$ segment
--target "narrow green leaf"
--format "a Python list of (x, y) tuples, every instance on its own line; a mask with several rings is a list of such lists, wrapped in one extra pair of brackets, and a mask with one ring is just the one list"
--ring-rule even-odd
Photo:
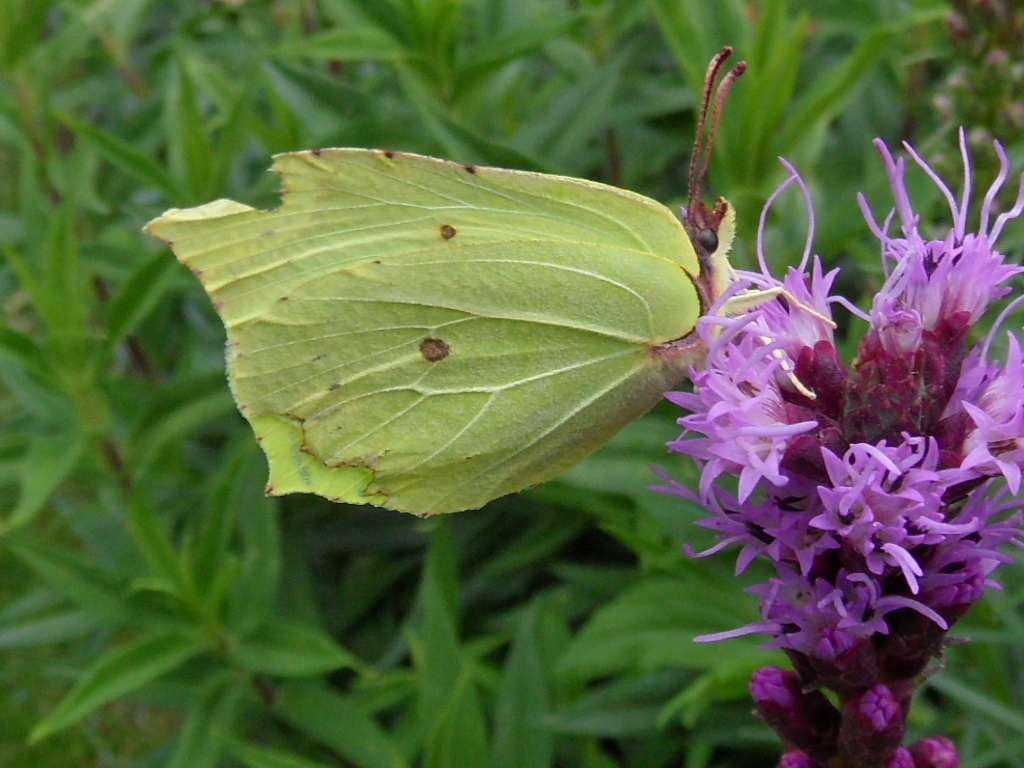
[(725, 659), (713, 669), (696, 677), (674, 696), (664, 707), (658, 716), (658, 728), (664, 728), (677, 718), (688, 728), (696, 727), (701, 716), (718, 703), (725, 701), (748, 701), (750, 680), (755, 672), (763, 666), (764, 659), (758, 656)]
[(495, 703), (492, 756), (492, 768), (547, 768), (554, 763), (554, 738), (551, 732), (539, 726), (538, 720), (552, 707), (539, 629), (540, 614), (544, 604), (542, 600), (534, 600), (521, 617), (503, 672)]
[(22, 648), (61, 643), (82, 637), (93, 632), (102, 626), (102, 621), (91, 613), (78, 609), (63, 609), (57, 612), (34, 616), (16, 621), (0, 617), (0, 649), (9, 648)]
[(159, 191), (165, 200), (173, 202), (180, 199), (180, 192), (167, 170), (148, 153), (141, 150), (135, 145), (100, 129), (70, 114), (63, 114), (60, 119), (69, 127), (85, 142), (116, 168), (147, 186)]
[(229, 185), (230, 177), (234, 165), (255, 138), (249, 136), (254, 120), (251, 109), (253, 101), (250, 87), (247, 82), (244, 87), (239, 89), (228, 109), (227, 115), (216, 137), (212, 151), (210, 177), (210, 191), (215, 194)]
[[(779, 152), (777, 141), (790, 105), (800, 71), (801, 55), (811, 20), (805, 15), (788, 21), (777, 33), (772, 34), (770, 24), (774, 16), (770, 14), (761, 20), (757, 32), (767, 29), (760, 37), (765, 48), (754, 51), (761, 60), (760, 68), (754, 71), (750, 82), (745, 84), (743, 104), (745, 116), (757, 119), (742, 119), (730, 121), (736, 130), (729, 131), (726, 144), (718, 147), (722, 156), (736, 155), (734, 145), (727, 142), (739, 133), (744, 137), (738, 144), (746, 150), (737, 164), (741, 170), (736, 176), (744, 183), (753, 183), (769, 174), (768, 167), (776, 165)], [(772, 5), (777, 6), (781, 0), (773, 0)]]
[(271, 61), (264, 64), (272, 84), (277, 86), (277, 91), (286, 91), (282, 95), (288, 102), (292, 109), (302, 106), (289, 91), (300, 90), (306, 99), (327, 104), (344, 105), (345, 112), (355, 115), (362, 111), (369, 111), (372, 107), (371, 99), (365, 91), (323, 73), (306, 65), (298, 65), (288, 61)]
[(21, 253), (12, 248), (4, 248), (5, 260), (13, 269), (21, 286), (27, 293), (33, 306), (51, 335), (49, 353), (57, 359), (53, 361), (54, 369), (62, 365), (82, 365), (81, 358), (69, 353), (75, 352), (85, 335), (83, 292), (78, 273), (78, 241), (74, 234), (74, 211), (70, 203), (66, 202), (56, 208), (45, 211), (46, 223), (38, 230), (39, 235), (30, 241), (25, 253)]
[(636, 738), (656, 731), (659, 712), (670, 698), (687, 680), (687, 673), (677, 669), (663, 669), (640, 675), (617, 677), (607, 683), (594, 688), (574, 701), (570, 706), (544, 716), (541, 720), (543, 726), (565, 735), (605, 738), (625, 737)]
[(0, 60), (4, 65), (4, 69), (14, 69), (14, 65), (29, 57), (36, 49), (42, 39), (47, 36), (47, 30), (52, 22), (50, 3), (46, 2), (18, 3), (5, 2), (0, 5)]
[(108, 351), (114, 348), (136, 329), (139, 325), (155, 308), (171, 285), (176, 272), (181, 267), (162, 250), (140, 265), (122, 285), (108, 308), (107, 315), (105, 345)]
[(907, 34), (909, 28), (922, 17), (912, 16), (906, 23), (877, 28), (860, 40), (852, 52), (843, 57), (834, 67), (818, 74), (814, 81), (800, 92), (788, 106), (789, 119), (785, 123), (784, 130), (777, 146), (780, 152), (790, 153), (814, 130), (830, 122), (857, 93), (859, 87), (885, 54), (894, 37)]
[(18, 480), (20, 487), (18, 501), (7, 517), (0, 521), (0, 534), (26, 524), (41, 511), (53, 493), (77, 465), (87, 444), (85, 438), (79, 431), (67, 434), (33, 436), (19, 463)]
[(171, 382), (156, 391), (150, 400), (140, 412), (136, 428), (130, 435), (124, 452), (132, 457), (136, 471), (147, 469), (159, 456), (169, 442), (181, 439), (194, 433), (211, 422), (229, 415), (236, 411), (223, 371), (213, 371), (184, 379)]
[[(235, 528), (237, 512), (246, 489), (245, 483), (261, 482), (252, 470), (254, 451), (246, 434), (243, 440), (236, 440), (234, 445), (226, 449), (224, 463), (210, 479), (210, 491), (206, 496), (207, 502), (197, 523), (191, 551), (191, 567), (197, 590), (206, 595), (219, 577), (221, 567), (229, 553), (229, 548)], [(265, 468), (260, 461), (259, 474), (265, 474)]]
[(232, 663), (249, 670), (273, 675), (301, 677), (326, 673), (342, 668), (353, 668), (359, 666), (358, 659), (342, 647), (321, 629), (303, 624), (276, 619), (271, 619), (239, 640), (229, 653)]
[(399, 80), (408, 99), (415, 106), (422, 121), (422, 127), (440, 146), (445, 157), (456, 158), (463, 162), (480, 162), (524, 170), (541, 171), (550, 171), (543, 162), (510, 146), (498, 143), (461, 124), (442, 107), (424, 86), (420, 79), (407, 68), (398, 67)]
[(282, 546), (277, 502), (263, 494), (263, 481), (248, 484), (239, 498), (237, 528), (242, 538), (243, 546), (241, 567), (229, 597), (230, 625), (235, 632), (246, 632), (255, 629), (271, 615), (278, 595), (282, 564)]
[(228, 743), (228, 748), (231, 754), (247, 768), (331, 768), (324, 763), (307, 759), (292, 753), (285, 752), (261, 745), (251, 744), (232, 738)]
[(186, 601), (191, 597), (191, 591), (186, 583), (186, 578), (177, 552), (155, 509), (149, 499), (139, 492), (132, 494), (129, 504), (129, 520), (134, 542), (157, 578), (165, 582), (173, 590), (176, 597)]
[(3, 542), (44, 581), (57, 591), (92, 613), (99, 615), (112, 622), (121, 622), (129, 616), (129, 609), (126, 602), (127, 586), (123, 581), (100, 569), (90, 560), (69, 550), (32, 541), (20, 536), (7, 536)]
[(963, 708), (983, 713), (994, 722), (997, 722), (1019, 734), (1024, 734), (1024, 716), (1018, 711), (968, 683), (963, 681), (948, 672), (929, 678), (928, 685), (957, 701)]
[(417, 688), (417, 706), (424, 733), (434, 731), (443, 716), (452, 692), (458, 683), (463, 664), (463, 652), (459, 643), (457, 608), (456, 603), (458, 592), (455, 554), (448, 521), (440, 517), (434, 526), (419, 591), (419, 603), (421, 610), (419, 626), (410, 633), (410, 646), (416, 668)]
[(497, 67), (503, 66), (515, 59), (535, 51), (579, 22), (578, 16), (560, 11), (541, 14), (526, 24), (483, 38), (472, 47), (461, 51), (457, 74), (457, 80), (463, 89), (478, 79), (488, 75)]
[[(543, 130), (548, 135), (543, 139), (545, 146), (545, 155), (559, 164), (559, 168), (566, 171), (578, 167), (584, 163), (588, 146), (601, 137), (604, 130), (609, 127), (609, 117), (615, 96), (618, 90), (623, 69), (630, 60), (631, 46), (624, 46), (609, 61), (594, 69), (573, 86), (565, 91), (556, 104), (546, 111)], [(534, 130), (543, 123), (536, 121), (533, 126)]]
[(357, 27), (341, 27), (330, 29), (284, 43), (274, 50), (273, 55), (286, 59), (320, 59), (332, 61), (395, 60), (404, 57), (405, 49), (393, 37), (378, 27), (366, 23)]
[(675, 0), (647, 0), (647, 4), (651, 11), (661, 30), (663, 39), (671, 51), (689, 87), (699, 93), (707, 62), (714, 52), (706, 41), (713, 41), (717, 39), (710, 35), (709, 22), (706, 12), (701, 12), (701, 7)]
[(51, 363), (46, 354), (32, 338), (14, 329), (7, 327), (0, 327), (0, 356), (14, 362), (41, 381), (52, 386), (54, 382), (54, 373)]
[(196, 701), (190, 706), (184, 722), (180, 729), (170, 758), (163, 768), (212, 768), (218, 764), (233, 723), (238, 711), (242, 693), (247, 681), (228, 671), (211, 675), (203, 683)]
[(398, 746), (374, 720), (349, 697), (334, 693), (323, 685), (304, 682), (295, 682), (278, 687), (276, 714), (299, 731), (306, 734), (343, 757), (358, 768), (408, 768), (408, 762), (403, 758)]
[(164, 112), (167, 122), (166, 130), (169, 142), (169, 158), (170, 172), (180, 188), (188, 191), (189, 198), (200, 199), (207, 194), (210, 175), (211, 148), (207, 133), (207, 122), (199, 110), (193, 81), (188, 71), (187, 60), (188, 53), (180, 51), (177, 57), (173, 80), (170, 87), (166, 90)]
[(32, 729), (28, 739), (34, 743), (79, 721), (103, 705), (135, 690), (180, 666), (204, 650), (204, 646), (194, 638), (175, 633), (164, 633), (146, 637), (124, 646), (106, 652), (82, 675), (77, 683), (59, 704)]
[[(651, 578), (623, 591), (610, 603), (599, 610), (577, 635), (560, 661), (560, 670), (574, 679), (593, 679), (614, 674), (672, 667), (695, 669), (710, 669), (722, 660), (722, 648), (718, 645), (694, 642), (695, 636), (734, 628), (757, 619), (755, 605), (735, 593), (732, 583), (720, 585), (692, 577), (688, 579)], [(758, 649), (749, 641), (733, 641), (728, 649), (732, 658), (762, 656), (768, 664), (773, 656), (769, 651)]]
[(453, 688), (447, 691), (447, 699), (433, 730), (428, 734), (424, 764), (425, 768), (490, 768), (491, 764), (483, 709), (468, 664), (464, 664)]

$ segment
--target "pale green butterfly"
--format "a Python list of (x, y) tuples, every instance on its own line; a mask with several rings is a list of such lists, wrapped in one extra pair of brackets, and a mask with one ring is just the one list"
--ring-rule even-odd
[[(459, 164), (411, 154), (363, 149), (326, 149), (277, 155), (272, 169), (283, 176), (283, 203), (277, 210), (260, 211), (230, 200), (168, 211), (145, 226), (200, 277), (227, 329), (229, 377), (235, 398), (269, 458), (268, 493), (312, 492), (340, 502), (368, 503), (423, 515), (468, 509), (560, 475), (656, 404), (704, 356), (694, 325), (734, 278), (726, 256), (734, 235), (734, 211), (722, 198), (709, 210), (697, 198), (710, 151), (710, 139), (700, 151), (704, 122), (718, 73), (732, 49), (723, 49), (709, 65), (691, 173), (688, 215), (681, 221), (660, 203), (627, 191), (580, 179)], [(724, 96), (746, 65), (739, 64), (725, 76), (717, 92), (709, 133), (712, 137)], [(748, 294), (735, 300), (739, 309), (752, 305)]]

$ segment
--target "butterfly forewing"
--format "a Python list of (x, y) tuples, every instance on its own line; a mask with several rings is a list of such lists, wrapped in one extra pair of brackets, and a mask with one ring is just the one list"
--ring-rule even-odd
[(345, 501), (375, 503), (424, 515), (476, 507), (493, 498), (554, 477), (595, 449), (628, 422), (649, 409), (685, 371), (683, 358), (669, 364), (651, 353), (652, 347), (691, 334), (701, 308), (694, 282), (697, 260), (680, 224), (668, 210), (646, 198), (607, 186), (571, 179), (458, 164), (410, 155), (361, 150), (327, 150), (278, 156), (274, 168), (285, 176), (283, 207), (266, 213), (220, 202), (204, 208), (169, 212), (149, 225), (201, 277), (228, 329), (230, 377), (241, 409), (253, 425), (271, 462), (271, 492), (308, 491)]

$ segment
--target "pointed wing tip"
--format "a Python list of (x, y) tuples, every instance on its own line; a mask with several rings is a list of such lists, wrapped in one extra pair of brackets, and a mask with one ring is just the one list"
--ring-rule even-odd
[(250, 206), (228, 199), (219, 199), (209, 203), (189, 208), (172, 208), (143, 225), (143, 231), (166, 242), (170, 242), (165, 233), (168, 226), (213, 220), (256, 210)]

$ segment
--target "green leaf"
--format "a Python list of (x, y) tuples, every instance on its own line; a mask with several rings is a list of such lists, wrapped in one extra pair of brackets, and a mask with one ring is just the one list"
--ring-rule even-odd
[(108, 351), (120, 343), (138, 327), (160, 302), (171, 285), (178, 268), (164, 253), (157, 253), (141, 263), (138, 267), (122, 285), (107, 310), (107, 317), (105, 345)]
[[(624, 591), (609, 604), (598, 610), (578, 634), (560, 661), (560, 670), (574, 679), (589, 679), (630, 672), (646, 672), (666, 667), (709, 670), (722, 660), (721, 644), (694, 643), (695, 636), (732, 629), (757, 619), (754, 603), (736, 591), (733, 583), (718, 585), (692, 577), (688, 579), (649, 578)], [(733, 659), (760, 657), (768, 664), (776, 655), (751, 646), (749, 639), (730, 642), (729, 652)]]
[(20, 490), (17, 503), (7, 516), (0, 521), (0, 534), (24, 525), (34, 518), (43, 508), (58, 486), (65, 481), (78, 464), (86, 445), (86, 438), (79, 432), (61, 434), (33, 436), (30, 440), (28, 448), (20, 460), (17, 474)]
[(707, 63), (723, 44), (730, 44), (742, 49), (746, 43), (748, 6), (737, 0), (723, 0), (710, 4), (703, 0), (646, 0), (662, 33), (662, 37), (672, 53), (690, 89), (699, 95)]
[(126, 600), (127, 586), (124, 581), (99, 568), (95, 562), (69, 550), (32, 541), (21, 536), (8, 536), (2, 541), (43, 580), (56, 590), (89, 611), (115, 623), (123, 621), (131, 614)]
[(417, 707), (424, 731), (429, 732), (436, 728), (463, 670), (463, 652), (459, 643), (456, 599), (458, 594), (455, 553), (448, 524), (442, 520), (434, 527), (419, 591), (420, 619), (419, 626), (411, 633), (410, 646), (417, 672)]
[(246, 743), (237, 739), (233, 739), (228, 742), (228, 748), (232, 755), (247, 768), (332, 768), (327, 764), (302, 757), (293, 753), (285, 752), (262, 745)]
[(86, 611), (78, 609), (63, 609), (25, 617), (9, 617), (5, 611), (0, 617), (0, 649), (22, 648), (63, 643), (80, 638), (94, 632), (103, 625), (102, 621), (94, 615)]
[(234, 632), (245, 632), (255, 629), (272, 614), (279, 592), (282, 564), (282, 547), (277, 503), (263, 494), (261, 485), (250, 483), (239, 497), (238, 527), (243, 543), (242, 562), (229, 599), (229, 625)]
[(174, 633), (163, 633), (142, 638), (134, 642), (109, 651), (100, 656), (92, 666), (85, 671), (72, 689), (53, 710), (33, 728), (29, 736), (30, 742), (36, 742), (79, 721), (103, 705), (123, 696), (172, 671), (206, 649), (196, 638)]
[(125, 454), (131, 456), (137, 472), (149, 469), (169, 443), (185, 438), (215, 420), (220, 419), (232, 413), (232, 400), (222, 371), (213, 371), (170, 382), (156, 390), (150, 399), (140, 411), (136, 426), (126, 442)]
[(929, 678), (928, 685), (955, 700), (965, 709), (982, 712), (994, 722), (998, 722), (1018, 734), (1024, 734), (1024, 716), (1016, 709), (971, 685), (946, 671), (942, 674)]
[(134, 541), (157, 579), (167, 584), (169, 591), (183, 601), (189, 601), (194, 595), (194, 590), (188, 579), (180, 558), (151, 501), (143, 493), (134, 492), (129, 500), (129, 520)]
[(357, 768), (408, 768), (409, 764), (402, 756), (398, 746), (376, 722), (349, 697), (334, 693), (323, 685), (297, 682), (282, 685), (278, 688), (276, 713), (286, 722), (301, 732), (306, 734), (343, 757)]
[(19, 365), (27, 372), (52, 387), (55, 385), (55, 374), (45, 351), (29, 336), (14, 329), (6, 327), (0, 327), (0, 356), (5, 358)]
[[(213, 586), (221, 576), (221, 569), (229, 553), (239, 510), (247, 501), (246, 495), (254, 483), (258, 484), (253, 458), (257, 455), (247, 441), (236, 440), (235, 445), (226, 450), (224, 463), (210, 479), (211, 492), (206, 495), (206, 503), (201, 516), (196, 523), (192, 551), (191, 568), (196, 585), (201, 594), (208, 595)], [(266, 469), (260, 461), (258, 471), (261, 475)]]
[(180, 730), (170, 757), (163, 768), (213, 768), (217, 766), (225, 745), (225, 741), (231, 731), (247, 681), (226, 670), (219, 674), (210, 674), (203, 682), (196, 699), (188, 709), (188, 713)]
[(250, 671), (288, 677), (312, 676), (329, 672), (342, 668), (355, 668), (360, 666), (359, 660), (341, 646), (321, 629), (303, 624), (276, 619), (271, 619), (239, 640), (231, 649), (230, 660), (235, 664)]
[(108, 132), (102, 130), (70, 114), (65, 114), (60, 117), (86, 144), (96, 150), (105, 159), (118, 169), (141, 182), (145, 185), (159, 191), (165, 200), (174, 201), (180, 199), (180, 190), (163, 165), (153, 159), (152, 154), (142, 151), (134, 144)]
[(711, 670), (696, 677), (668, 702), (659, 714), (658, 727), (662, 729), (678, 717), (687, 728), (696, 727), (701, 716), (722, 701), (734, 701), (749, 702), (749, 688), (752, 675), (764, 666), (766, 659), (759, 655), (725, 659)]
[(75, 423), (77, 415), (72, 404), (63, 390), (64, 382), (59, 380), (60, 375), (55, 368), (53, 380), (44, 382), (33, 376), (24, 368), (0, 357), (0, 377), (7, 392), (9, 392), (25, 415), (36, 421), (39, 426), (57, 432), (66, 430), (70, 424)]
[(165, 93), (164, 114), (167, 122), (166, 129), (169, 142), (169, 165), (171, 174), (179, 188), (189, 191), (189, 197), (200, 198), (208, 194), (210, 190), (212, 149), (208, 135), (207, 122), (198, 107), (197, 96), (188, 67), (188, 52), (182, 49), (176, 56), (173, 80)]
[(566, 172), (570, 169), (586, 165), (587, 151), (594, 142), (603, 139), (603, 133), (611, 124), (611, 118), (623, 70), (630, 60), (628, 48), (616, 52), (609, 61), (591, 69), (572, 86), (564, 90), (559, 99), (521, 131), (520, 139), (529, 145), (540, 144), (556, 170)]
[(534, 52), (550, 41), (564, 34), (579, 21), (579, 17), (561, 10), (540, 14), (525, 24), (485, 37), (472, 47), (459, 51), (460, 57), (458, 64), (458, 81), (464, 90), (492, 74), (494, 69), (506, 65), (515, 59)]
[(487, 741), (486, 722), (480, 698), (474, 683), (469, 665), (464, 663), (452, 688), (448, 689), (443, 709), (438, 712), (434, 727), (428, 734), (424, 764), (424, 768), (491, 768), (490, 753)]
[(550, 768), (554, 759), (554, 737), (550, 731), (540, 726), (539, 720), (551, 707), (551, 698), (539, 624), (545, 603), (541, 600), (534, 600), (522, 615), (505, 665), (495, 701), (492, 755), (491, 765), (495, 768)]
[(617, 677), (576, 699), (570, 706), (542, 717), (540, 724), (561, 734), (602, 738), (635, 737), (653, 733), (657, 727), (658, 716), (666, 702), (686, 680), (685, 674), (678, 670), (662, 670), (641, 675)]
[(409, 69), (398, 67), (398, 74), (407, 98), (416, 108), (425, 130), (441, 148), (446, 156), (460, 159), (466, 162), (483, 162), (530, 171), (540, 171), (549, 170), (541, 160), (507, 144), (498, 142), (465, 125), (449, 113)]
[(229, 185), (233, 168), (247, 148), (248, 135), (255, 119), (262, 121), (262, 117), (254, 119), (251, 108), (253, 103), (251, 86), (247, 82), (244, 88), (235, 88), (233, 99), (228, 105), (226, 116), (214, 142), (212, 153), (210, 175), (210, 190), (219, 190)]
[(273, 53), (281, 58), (302, 59), (325, 59), (331, 61), (394, 60), (402, 58), (405, 54), (405, 49), (386, 32), (377, 27), (365, 24), (358, 27), (336, 28), (323, 31), (281, 44)]
[(857, 42), (855, 49), (846, 55), (834, 66), (818, 74), (813, 82), (798, 93), (787, 109), (788, 117), (777, 145), (782, 152), (790, 152), (804, 141), (811, 132), (829, 123), (857, 94), (858, 88), (886, 53), (893, 39), (908, 32), (921, 17), (914, 17), (902, 23), (877, 28)]

